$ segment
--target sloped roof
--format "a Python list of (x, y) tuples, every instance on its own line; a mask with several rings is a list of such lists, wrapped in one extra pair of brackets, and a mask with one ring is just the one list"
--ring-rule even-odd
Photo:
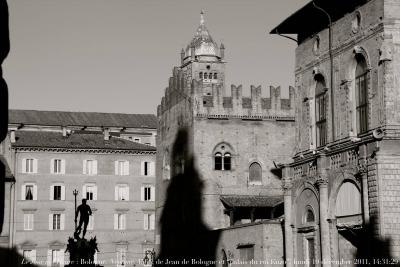
[(313, 3), (327, 12), (331, 18), (332, 22), (333, 22), (342, 17), (347, 13), (351, 12), (358, 6), (362, 5), (369, 0), (315, 0), (310, 2), (290, 16), (269, 32), (272, 34), (299, 34), (299, 40), (300, 42), (306, 37), (312, 34), (320, 31), (328, 26), (329, 22), (327, 15), (322, 11), (316, 8)]
[(77, 126), (100, 127), (124, 127), (157, 129), (157, 119), (155, 115), (151, 114), (133, 114), (111, 113), (85, 112), (48, 111), (28, 110), (9, 110), (9, 123), (12, 124), (37, 125), (48, 126)]
[(15, 147), (44, 148), (54, 148), (77, 149), (99, 149), (122, 150), (145, 151), (156, 151), (155, 147), (139, 143), (116, 137), (110, 136), (109, 140), (104, 140), (104, 134), (87, 134), (71, 133), (69, 136), (65, 137), (61, 133), (40, 131), (16, 131), (16, 142), (11, 145)]
[(271, 208), (276, 206), (283, 202), (283, 196), (261, 196), (241, 195), (223, 195), (219, 198), (225, 206), (228, 207), (271, 207)]

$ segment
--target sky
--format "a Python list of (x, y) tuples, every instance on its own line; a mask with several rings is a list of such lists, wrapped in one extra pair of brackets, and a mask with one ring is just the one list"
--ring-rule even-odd
[(199, 1), (183, 0), (9, 0), (11, 51), (4, 63), (4, 75), (9, 87), (9, 108), (19, 109), (81, 111), (131, 113), (156, 113), (156, 107), (160, 102), (174, 66), (179, 66), (181, 49), (186, 47), (193, 37), (199, 24), (201, 10), (205, 11), (205, 23), (213, 38), (219, 44), (223, 42), (225, 47), (227, 95), (230, 94), (230, 84), (243, 85), (244, 94), (249, 95), (250, 85), (261, 85), (265, 96), (269, 95), (269, 85), (282, 86), (283, 94), (287, 98), (287, 88), (294, 83), (294, 54), (296, 43), (288, 39), (275, 35), (270, 35), (269, 31), (297, 10), (306, 4), (309, 0), (205, 0)]

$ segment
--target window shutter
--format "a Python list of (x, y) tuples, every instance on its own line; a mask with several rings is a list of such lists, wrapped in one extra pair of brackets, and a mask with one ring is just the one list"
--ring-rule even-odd
[(21, 186), (21, 200), (25, 200), (26, 190), (26, 185), (25, 184)]
[(144, 201), (144, 188), (142, 185), (141, 190), (141, 201)]
[(115, 200), (118, 201), (119, 199), (118, 200), (119, 191), (118, 193), (119, 185), (116, 185), (115, 188)]
[(151, 193), (150, 200), (150, 201), (154, 201), (155, 199), (155, 190), (154, 186), (149, 187), (151, 188), (150, 193), (151, 191), (150, 195)]
[(154, 176), (155, 174), (155, 162), (151, 162), (150, 165), (150, 176)]
[(125, 161), (124, 164), (124, 175), (129, 175), (129, 161)]
[(60, 219), (60, 230), (64, 230), (65, 224), (65, 214), (61, 214)]
[(97, 200), (97, 187), (96, 184), (93, 188), (93, 200)]
[(33, 173), (37, 173), (38, 167), (38, 160), (37, 159), (33, 159)]
[(53, 214), (50, 213), (49, 216), (49, 230), (53, 230)]
[(50, 267), (51, 267), (52, 263), (52, 251), (50, 248), (47, 253), (47, 266)]
[(64, 267), (64, 252), (62, 248), (59, 252), (58, 257), (58, 259), (60, 263), (60, 267)]
[(50, 188), (50, 200), (54, 200), (54, 185), (51, 185)]
[(129, 201), (129, 186), (127, 186), (125, 187), (126, 195), (126, 201)]
[(51, 159), (50, 166), (50, 173), (52, 173), (53, 175), (54, 171), (54, 159)]
[(141, 176), (144, 176), (144, 166), (145, 162), (143, 160), (141, 163)]
[(61, 200), (65, 200), (65, 186), (63, 185), (61, 185)]
[(118, 228), (118, 214), (114, 214), (114, 229), (117, 230)]
[(82, 199), (85, 198), (86, 198), (86, 185), (83, 185), (82, 190)]
[(61, 161), (61, 174), (65, 174), (66, 166), (66, 162), (63, 158)]
[(87, 174), (86, 165), (87, 167), (87, 160), (83, 160), (83, 174)]
[(27, 162), (26, 158), (23, 158), (22, 161), (21, 167), (21, 171), (22, 173), (26, 173), (26, 166)]
[(116, 175), (120, 174), (118, 172), (118, 161), (115, 161), (115, 175)]
[(37, 186), (35, 183), (33, 186), (33, 200), (37, 200)]
[(149, 222), (150, 226), (150, 230), (154, 230), (155, 228), (155, 214), (150, 214), (150, 224)]
[(149, 224), (148, 217), (149, 219), (149, 214), (146, 214), (145, 212), (144, 217), (144, 230), (148, 230)]
[(93, 175), (97, 175), (97, 160), (94, 160), (93, 163)]

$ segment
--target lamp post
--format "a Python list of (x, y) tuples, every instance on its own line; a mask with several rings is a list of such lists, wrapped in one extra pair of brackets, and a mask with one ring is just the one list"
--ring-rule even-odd
[(74, 220), (75, 224), (75, 230), (77, 227), (77, 197), (78, 191), (79, 190), (75, 189), (74, 188), (73, 193), (75, 200), (75, 216)]

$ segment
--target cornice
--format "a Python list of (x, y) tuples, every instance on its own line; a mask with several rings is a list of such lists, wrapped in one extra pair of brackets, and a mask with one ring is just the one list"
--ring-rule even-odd
[(99, 149), (77, 148), (64, 148), (42, 147), (17, 147), (13, 146), (12, 148), (17, 152), (25, 151), (56, 152), (64, 152), (85, 153), (92, 153), (113, 154), (148, 154), (155, 155), (157, 151), (142, 151), (125, 149)]

